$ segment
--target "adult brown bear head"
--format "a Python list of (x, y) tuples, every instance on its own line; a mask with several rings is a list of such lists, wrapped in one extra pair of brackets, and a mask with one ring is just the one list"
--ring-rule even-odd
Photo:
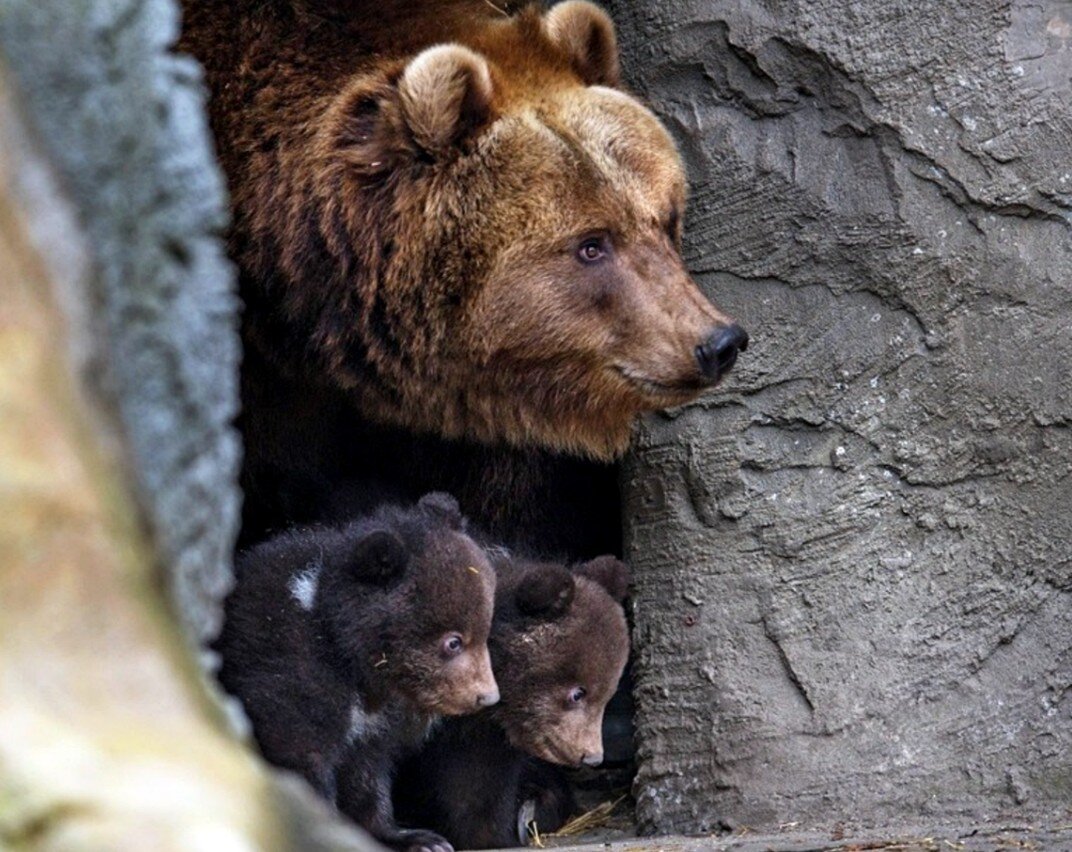
[(636, 414), (685, 402), (721, 379), (747, 344), (747, 334), (709, 302), (689, 276), (678, 251), (686, 188), (681, 162), (671, 138), (650, 111), (620, 88), (615, 30), (606, 14), (588, 2), (568, 0), (542, 14), (532, 6), (513, 16), (490, 15), (463, 28), (445, 26), (452, 40), (371, 65), (346, 78), (316, 133), (312, 216), (324, 249), (330, 256), (331, 297), (318, 302), (311, 341), (322, 370), (351, 393), (363, 414), (373, 419), (447, 437), (548, 448), (607, 459), (625, 450)]

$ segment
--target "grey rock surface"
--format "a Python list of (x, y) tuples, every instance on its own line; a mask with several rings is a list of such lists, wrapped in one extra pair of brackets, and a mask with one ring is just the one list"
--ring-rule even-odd
[[(230, 424), (237, 407), (238, 348), (236, 283), (218, 235), (226, 220), (223, 183), (210, 146), (197, 65), (168, 51), (178, 32), (177, 8), (171, 0), (0, 0), (0, 159), (20, 165), (8, 191), (19, 201), (26, 221), (4, 222), (15, 231), (24, 225), (38, 253), (46, 255), (71, 338), (69, 355), (93, 413), (107, 421), (93, 434), (136, 476), (140, 507), (187, 640), (196, 648), (219, 629), (222, 600), (232, 581), (231, 554), (238, 521), (238, 439)], [(108, 825), (93, 836), (93, 848), (108, 848), (109, 826), (134, 843), (151, 820), (188, 805), (199, 780), (177, 769), (167, 796), (132, 803), (116, 817), (97, 798), (79, 798), (82, 784), (115, 782), (88, 777), (86, 768), (106, 764), (93, 756), (93, 723), (87, 723), (82, 753), (66, 755), (74, 769), (64, 766), (62, 749), (72, 740), (59, 738), (50, 765), (74, 775), (63, 785), (16, 762), (0, 766), (0, 787), (8, 785), (0, 834), (80, 848), (78, 834), (63, 827), (88, 815)], [(207, 789), (234, 793), (234, 833), (154, 837), (167, 848), (221, 848), (255, 841), (242, 835), (241, 802), (260, 802), (281, 822), (266, 848), (335, 852), (375, 852), (384, 848), (326, 806), (298, 776), (276, 771), (243, 800), (240, 772)], [(108, 734), (110, 755), (148, 778), (168, 763), (141, 727), (138, 740), (115, 748), (116, 730), (132, 723), (127, 706), (107, 721), (102, 707), (91, 707), (89, 718)], [(111, 640), (120, 665), (128, 660), (142, 694), (158, 690), (152, 650), (120, 644), (117, 633)], [(34, 689), (10, 688), (7, 697), (45, 692), (64, 669), (41, 653), (43, 669)], [(58, 609), (55, 629), (69, 637), (93, 622)], [(64, 687), (57, 687), (46, 704), (67, 722)], [(8, 704), (4, 709), (23, 724), (38, 708)], [(19, 97), (18, 112), (4, 100), (10, 85)], [(83, 599), (77, 592), (60, 588), (64, 604)], [(133, 698), (119, 690), (114, 696), (116, 705)], [(175, 680), (186, 678), (185, 666), (175, 665)], [(51, 735), (67, 730), (52, 719)], [(205, 768), (210, 773), (228, 764), (219, 761)], [(0, 289), (23, 285), (0, 279)], [(185, 735), (205, 736), (190, 724)], [(4, 636), (16, 648), (21, 636)], [(214, 726), (220, 715), (205, 712)], [(43, 793), (33, 783), (51, 784)]]
[(240, 445), (231, 424), (237, 405), (237, 303), (233, 275), (217, 235), (226, 222), (225, 188), (212, 154), (196, 63), (168, 52), (178, 33), (178, 10), (171, 0), (0, 0), (0, 54), (17, 84), (27, 112), (76, 209), (93, 257), (92, 291), (81, 299), (91, 333), (84, 336), (77, 356), (85, 380), (116, 413), (141, 493), (141, 503), (179, 612), (192, 642), (213, 638), (221, 621), (220, 602), (231, 582), (230, 558), (237, 527), (239, 500), (236, 479)]
[(627, 555), (634, 567), (639, 824), (645, 833), (798, 824), (804, 829), (1063, 812), (1072, 793), (1072, 2), (987, 0), (907, 4), (898, 0), (612, 0), (627, 72), (675, 134), (688, 165), (692, 198), (686, 225), (688, 262), (714, 301), (743, 320), (754, 341), (725, 387), (687, 408), (645, 421), (624, 471)]
[[(802, 832), (796, 823), (785, 824), (769, 834), (742, 830), (723, 837), (701, 836), (686, 837), (676, 836), (638, 840), (634, 838), (603, 843), (603, 852), (863, 852), (1007, 852), (1012, 849), (1035, 850), (1064, 850), (1072, 848), (1072, 825), (1026, 825), (1022, 821), (957, 827), (940, 825), (914, 826), (898, 832), (878, 831), (850, 834), (842, 826), (828, 833)], [(564, 852), (584, 849), (592, 846), (574, 845), (557, 836), (547, 839), (548, 847)]]

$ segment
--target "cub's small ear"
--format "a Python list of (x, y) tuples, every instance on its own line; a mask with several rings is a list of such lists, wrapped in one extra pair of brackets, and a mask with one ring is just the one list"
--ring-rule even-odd
[(453, 529), (464, 529), (464, 519), (458, 502), (452, 495), (442, 492), (432, 492), (420, 498), (418, 505), (425, 513), (444, 522)]
[(626, 598), (631, 580), (628, 566), (621, 561), (609, 555), (604, 555), (574, 567), (574, 573), (592, 580), (602, 586), (614, 600), (620, 603)]
[(565, 613), (571, 605), (575, 589), (574, 577), (566, 569), (556, 565), (537, 565), (529, 569), (523, 576), (516, 593), (516, 601), (519, 611), (526, 615), (553, 619)]
[(597, 6), (585, 0), (567, 0), (552, 7), (544, 17), (544, 28), (550, 40), (568, 55), (574, 70), (586, 85), (618, 86), (620, 82), (619, 56), (614, 26), (608, 15)]
[(440, 156), (478, 133), (492, 118), (493, 86), (489, 67), (485, 59), (466, 47), (448, 44), (430, 48), (417, 55), (405, 68), (399, 82), (401, 113), (416, 145), (433, 157)]
[(364, 534), (353, 543), (349, 553), (348, 566), (352, 574), (361, 581), (378, 584), (387, 583), (401, 575), (409, 560), (405, 545), (394, 532), (384, 529), (375, 529)]

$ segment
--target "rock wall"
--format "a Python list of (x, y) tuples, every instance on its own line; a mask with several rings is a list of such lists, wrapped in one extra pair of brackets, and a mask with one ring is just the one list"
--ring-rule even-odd
[(196, 62), (168, 52), (178, 35), (178, 9), (167, 0), (0, 0), (0, 54), (33, 121), (38, 140), (69, 194), (92, 250), (94, 270), (88, 294), (77, 294), (70, 306), (83, 301), (86, 329), (76, 345), (81, 379), (117, 417), (159, 561), (166, 571), (177, 607), (192, 640), (214, 637), (220, 622), (219, 602), (230, 583), (230, 557), (238, 522), (238, 439), (230, 424), (237, 410), (238, 352), (236, 287), (218, 235), (227, 218), (222, 178), (212, 156)]
[(231, 554), (237, 523), (237, 437), (229, 424), (237, 407), (237, 299), (218, 233), (226, 211), (221, 177), (212, 157), (196, 64), (170, 53), (179, 20), (173, 0), (0, 0), (0, 849), (234, 850), (370, 852), (383, 848), (336, 816), (295, 777), (273, 772), (237, 741), (190, 650), (217, 631), (221, 599), (231, 582)]
[(1067, 0), (906, 3), (901, 0), (612, 0), (629, 76), (673, 130), (688, 165), (692, 198), (686, 225), (688, 262), (712, 299), (742, 319), (754, 342), (723, 389), (682, 410), (644, 422), (624, 473), (627, 554), (634, 566), (639, 821), (644, 832), (775, 826), (898, 825), (1063, 811), (1072, 799), (1072, 8)]

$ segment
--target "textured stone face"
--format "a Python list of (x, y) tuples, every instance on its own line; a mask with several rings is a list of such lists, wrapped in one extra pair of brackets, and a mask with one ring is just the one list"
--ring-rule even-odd
[(625, 471), (627, 554), (634, 566), (640, 766), (636, 789), (642, 831), (704, 830), (724, 825), (918, 824), (921, 820), (1056, 811), (1072, 799), (1072, 182), (1072, 7), (1066, 2), (901, 3), (890, 0), (610, 2), (619, 29), (627, 74), (676, 135), (689, 169), (691, 201), (686, 223), (687, 260), (712, 298), (742, 320), (754, 340), (726, 388), (689, 407), (643, 423)]
[(212, 159), (194, 64), (169, 53), (179, 19), (173, 0), (0, 0), (0, 848), (189, 850), (194, 848), (369, 852), (376, 844), (339, 823), (296, 779), (269, 773), (226, 731), (189, 654), (190, 640), (211, 637), (219, 626), (236, 524), (238, 441), (230, 426), (237, 402), (237, 308), (232, 278), (217, 233), (224, 220), (222, 181)]
[(118, 419), (158, 561), (165, 572), (189, 638), (204, 641), (217, 634), (221, 619), (220, 601), (228, 589), (239, 498), (235, 484), (239, 447), (231, 422), (237, 410), (237, 305), (233, 277), (217, 234), (226, 222), (223, 182), (212, 157), (196, 64), (167, 51), (178, 35), (178, 10), (169, 0), (75, 0), (67, 2), (0, 2), (0, 55), (29, 110), (45, 156), (55, 164), (91, 246), (94, 270), (89, 293), (70, 296), (90, 332), (74, 344), (81, 378)]

